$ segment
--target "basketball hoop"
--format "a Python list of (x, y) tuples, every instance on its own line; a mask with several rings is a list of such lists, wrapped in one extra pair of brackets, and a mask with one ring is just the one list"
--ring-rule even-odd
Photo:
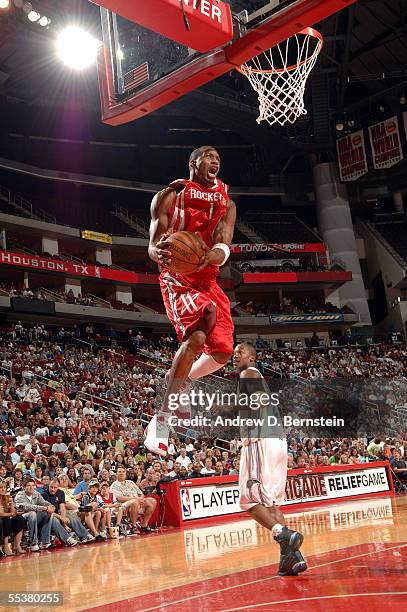
[(259, 104), (259, 115), (257, 122), (267, 121), (271, 125), (278, 123), (282, 125), (289, 123), (294, 123), (299, 116), (308, 114), (304, 102), (305, 86), (310, 73), (314, 66), (323, 45), (323, 36), (315, 29), (307, 27), (294, 36), (248, 61), (236, 69), (242, 74), (247, 77), (258, 96)]

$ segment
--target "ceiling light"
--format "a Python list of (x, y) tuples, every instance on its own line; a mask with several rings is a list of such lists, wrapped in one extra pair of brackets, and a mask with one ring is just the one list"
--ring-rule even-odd
[(29, 12), (27, 16), (28, 18), (31, 22), (35, 22), (39, 20), (41, 16), (40, 14), (33, 10)]
[(8, 8), (9, 4), (9, 0), (0, 0), (0, 9), (4, 9)]
[(95, 62), (97, 49), (100, 43), (89, 33), (76, 26), (69, 26), (60, 32), (57, 39), (57, 53), (59, 58), (68, 66), (74, 69), (79, 70), (86, 68)]

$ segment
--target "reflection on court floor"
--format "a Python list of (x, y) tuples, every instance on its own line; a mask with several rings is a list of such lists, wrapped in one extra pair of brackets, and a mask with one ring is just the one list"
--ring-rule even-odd
[(0, 563), (0, 590), (6, 590), (12, 582), (14, 590), (55, 590), (64, 592), (64, 611), (96, 609), (106, 612), (153, 611), (194, 611), (199, 608), (212, 612), (249, 608), (257, 601), (255, 609), (296, 610), (301, 601), (301, 610), (344, 610), (344, 593), (348, 597), (346, 610), (373, 611), (369, 593), (387, 593), (387, 600), (380, 604), (380, 612), (385, 612), (387, 604), (397, 605), (405, 590), (405, 574), (401, 568), (406, 565), (407, 543), (407, 495), (394, 498), (380, 497), (321, 506), (312, 510), (286, 513), (288, 525), (301, 530), (306, 535), (303, 548), (310, 569), (298, 578), (277, 578), (276, 573), (279, 557), (279, 548), (267, 530), (259, 526), (249, 517), (225, 518), (221, 521), (198, 525), (190, 522), (187, 529), (172, 529), (161, 533), (56, 551), (11, 558)]

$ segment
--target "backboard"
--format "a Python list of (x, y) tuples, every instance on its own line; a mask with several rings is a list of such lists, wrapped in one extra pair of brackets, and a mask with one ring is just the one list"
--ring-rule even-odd
[[(102, 44), (98, 59), (98, 71), (101, 100), (102, 121), (112, 125), (119, 125), (143, 117), (191, 91), (228, 72), (235, 69), (248, 60), (295, 34), (307, 26), (311, 26), (332, 14), (352, 4), (356, 0), (229, 0), (233, 21), (233, 38), (224, 45), (203, 53), (135, 23), (112, 11), (110, 7), (115, 4), (115, 0), (91, 0), (101, 6)], [(178, 0), (180, 4), (180, 23), (185, 23), (192, 11), (202, 6), (206, 9), (220, 0)], [(124, 2), (117, 0), (118, 9)], [(169, 3), (175, 0), (160, 0)]]

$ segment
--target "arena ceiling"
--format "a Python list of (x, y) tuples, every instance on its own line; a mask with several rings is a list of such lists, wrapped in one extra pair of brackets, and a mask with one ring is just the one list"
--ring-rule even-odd
[[(362, 125), (383, 113), (400, 110), (400, 102), (407, 93), (407, 2), (403, 0), (359, 0), (356, 4), (317, 25), (325, 37), (325, 45), (307, 92), (308, 116), (287, 129), (256, 125), (256, 99), (246, 80), (236, 73), (225, 76), (163, 109), (155, 115), (156, 124), (161, 128), (159, 143), (173, 142), (171, 131), (178, 130), (181, 141), (186, 130), (206, 130), (227, 132), (226, 142), (243, 146), (252, 144), (268, 148), (272, 134), (274, 155), (286, 158), (302, 151), (328, 151), (334, 142), (335, 124), (341, 117)], [(32, 5), (51, 18), (52, 22), (48, 30), (29, 23), (23, 11), (13, 11), (12, 16), (0, 11), (0, 130), (17, 129), (19, 121), (28, 133), (51, 115), (64, 114), (73, 104), (85, 108), (88, 115), (88, 130), (104, 129), (99, 124), (97, 79), (94, 69), (78, 75), (67, 74), (54, 58), (53, 44), (56, 30), (74, 21), (90, 29), (95, 35), (99, 35), (99, 10), (86, 0), (43, 0), (39, 2), (32, 0)], [(118, 138), (138, 133), (137, 124), (120, 128), (106, 128), (111, 136), (113, 130)]]

